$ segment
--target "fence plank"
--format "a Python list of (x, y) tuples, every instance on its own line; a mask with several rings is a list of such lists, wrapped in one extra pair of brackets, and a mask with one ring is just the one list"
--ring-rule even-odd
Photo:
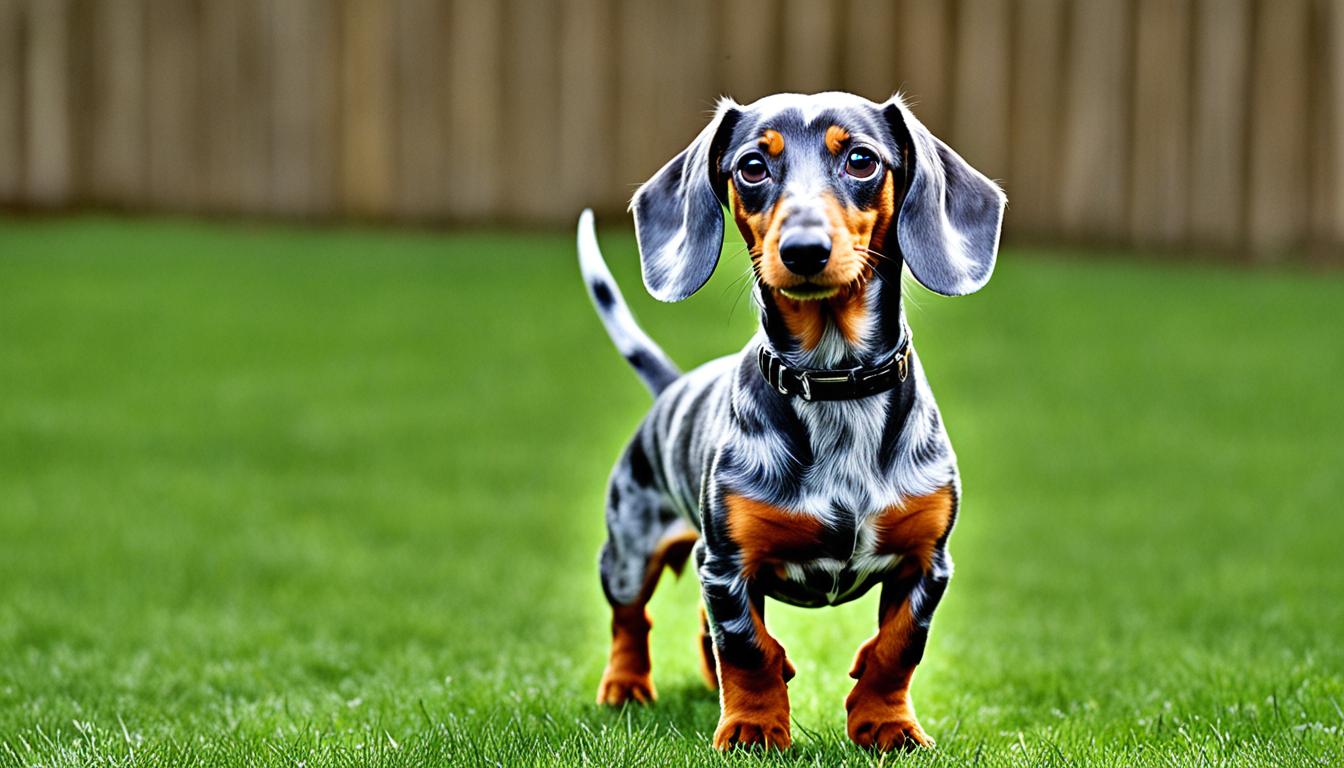
[(233, 211), (238, 204), (246, 181), (245, 176), (256, 175), (257, 169), (245, 165), (242, 153), (242, 112), (247, 107), (241, 93), (241, 57), (237, 52), (242, 38), (241, 19), (242, 3), (230, 0), (226, 2), (204, 2), (201, 7), (201, 62), (203, 122), (204, 181), (203, 204), (207, 209), (217, 211)]
[(1329, 62), (1331, 76), (1330, 107), (1333, 162), (1331, 169), (1333, 177), (1333, 204), (1330, 215), (1331, 227), (1329, 233), (1331, 246), (1337, 255), (1344, 247), (1344, 0), (1332, 0), (1330, 7), (1330, 43), (1326, 49), (1331, 55)]
[(73, 137), (69, 88), (71, 80), (69, 40), (70, 8), (68, 0), (31, 0), (28, 9), (28, 42), (26, 54), (26, 180), (26, 193), (29, 201), (39, 205), (60, 205), (70, 200), (73, 174)]
[(662, 118), (668, 129), (668, 140), (677, 151), (702, 128), (713, 111), (718, 94), (716, 84), (717, 37), (715, 0), (686, 0), (676, 8), (664, 2), (661, 27), (670, 33), (664, 35), (665, 59), (668, 71), (675, 76), (665, 78), (663, 93), (665, 100)]
[(950, 140), (957, 150), (973, 165), (992, 178), (1001, 178), (1008, 172), (1009, 126), (1011, 6), (1007, 0), (963, 0), (957, 20), (955, 35), (955, 79), (953, 89), (953, 120)]
[(568, 221), (582, 204), (613, 211), (623, 206), (631, 191), (694, 136), (719, 92), (747, 102), (773, 91), (846, 88), (877, 100), (900, 87), (925, 123), (989, 175), (1002, 178), (1013, 204), (1009, 233), (1076, 241), (1251, 248), (1270, 261), (1301, 247), (1344, 249), (1344, 0), (679, 0), (506, 0), (229, 0), (0, 0), (0, 202), (70, 206), (84, 201), (161, 210), (272, 211), (289, 215), (347, 214), (435, 221)]
[(560, 64), (559, 165), (558, 175), (564, 208), (575, 214), (584, 206), (603, 207), (604, 202), (615, 202), (611, 149), (616, 143), (616, 123), (613, 65), (614, 49), (609, 45), (614, 29), (614, 16), (609, 0), (568, 0), (561, 22)]
[(339, 176), (339, 161), (337, 17), (327, 0), (288, 0), (272, 4), (270, 59), (273, 65), (271, 91), (271, 126), (272, 168), (269, 198), (269, 210), (288, 215), (329, 215), (335, 213), (336, 188)]
[(847, 7), (843, 43), (840, 47), (843, 71), (843, 88), (877, 102), (882, 102), (898, 89), (900, 83), (897, 62), (897, 48), (896, 44), (899, 20), (897, 7), (888, 0), (850, 0)]
[(1139, 0), (1136, 25), (1132, 178), (1130, 202), (1130, 227), (1132, 239), (1136, 244), (1174, 246), (1182, 243), (1186, 235), (1189, 165), (1189, 106), (1188, 78), (1190, 11), (1188, 0)]
[(836, 74), (833, 69), (837, 48), (837, 22), (841, 6), (834, 0), (785, 0), (782, 10), (783, 29), (780, 90), (807, 93), (835, 89)]
[(199, 40), (196, 34), (198, 15), (196, 5), (178, 0), (148, 0), (146, 29), (148, 41), (147, 112), (149, 195), (154, 204), (162, 210), (178, 211), (198, 209), (201, 199), (202, 160), (199, 142), (198, 58)]
[(1248, 112), (1249, 40), (1250, 0), (1197, 0), (1195, 8), (1195, 39), (1192, 106), (1191, 159), (1189, 175), (1189, 229), (1192, 241), (1202, 246), (1229, 248), (1239, 246), (1245, 237), (1246, 183), (1245, 147)]
[(779, 13), (777, 0), (725, 0), (721, 4), (722, 39), (731, 43), (720, 46), (719, 63), (721, 92), (742, 103), (749, 103), (774, 91), (775, 83), (778, 36), (774, 34), (773, 23)]
[(450, 195), (451, 207), (457, 217), (467, 220), (498, 216), (503, 179), (499, 175), (494, 150), (503, 130), (501, 96), (504, 84), (500, 81), (503, 15), (500, 4), (475, 0), (454, 0), (451, 10), (449, 50), (449, 90), (451, 101), (449, 117), (450, 163), (454, 170)]
[(66, 32), (66, 101), (69, 120), (68, 148), (70, 167), (68, 178), (68, 196), (63, 205), (70, 206), (87, 204), (91, 198), (92, 133), (90, 104), (93, 100), (95, 88), (95, 70), (103, 69), (104, 65), (94, 60), (94, 6), (101, 0), (68, 0)]
[(1315, 58), (1312, 63), (1312, 70), (1323, 75), (1316, 81), (1314, 99), (1317, 107), (1314, 111), (1312, 162), (1314, 171), (1312, 239), (1314, 254), (1339, 256), (1344, 250), (1344, 0), (1321, 0), (1317, 7), (1319, 24), (1313, 24), (1316, 34), (1313, 47)]
[(268, 47), (264, 44), (269, 35), (270, 13), (263, 13), (262, 0), (232, 0), (228, 2), (205, 2), (202, 7), (202, 44), (204, 129), (206, 182), (204, 203), (209, 209), (224, 212), (264, 212), (269, 200), (270, 85)]
[(1129, 11), (1127, 4), (1104, 0), (1079, 0), (1072, 6), (1065, 119), (1063, 178), (1060, 189), (1061, 232), (1070, 239), (1093, 238), (1119, 242), (1127, 232), (1126, 202), (1128, 177), (1129, 53)]
[(649, 177), (677, 150), (695, 134), (678, 136), (676, 131), (669, 132), (665, 124), (660, 124), (660, 118), (673, 116), (669, 105), (660, 101), (659, 89), (662, 79), (658, 60), (663, 51), (660, 43), (667, 38), (660, 28), (659, 3), (655, 0), (626, 0), (619, 3), (619, 57), (618, 106), (619, 122), (617, 180), (624, 197), (629, 197), (636, 185)]
[(394, 11), (390, 5), (380, 0), (345, 0), (343, 5), (342, 40), (342, 180), (343, 207), (349, 213), (363, 217), (387, 217), (395, 211), (394, 103)]
[(141, 203), (146, 192), (145, 91), (145, 8), (142, 0), (108, 0), (92, 4), (91, 45), (90, 88), (83, 106), (88, 117), (88, 190), (93, 199), (105, 204), (125, 206)]
[(624, 198), (690, 142), (705, 125), (715, 96), (714, 3), (698, 1), (678, 8), (655, 0), (639, 0), (620, 4), (620, 75), (618, 84), (619, 162), (617, 169), (617, 189)]
[(510, 143), (506, 154), (498, 159), (510, 182), (505, 185), (508, 215), (533, 220), (555, 220), (569, 217), (569, 212), (561, 211), (552, 184), (537, 182), (556, 178), (558, 166), (555, 143), (558, 132), (558, 67), (557, 4), (552, 0), (509, 0), (505, 26), (508, 56), (506, 70), (505, 133), (517, 135), (519, 140)]
[(951, 97), (950, 90), (950, 4), (942, 0), (902, 0), (900, 14), (903, 21), (898, 39), (901, 72), (900, 89), (909, 99), (916, 115), (935, 134), (944, 135), (948, 128)]
[(1258, 260), (1273, 261), (1285, 259), (1288, 250), (1301, 244), (1308, 216), (1306, 147), (1309, 133), (1307, 117), (1308, 33), (1309, 9), (1306, 0), (1276, 0), (1259, 5), (1255, 27), (1255, 65), (1252, 69), (1252, 103), (1250, 145), (1250, 178), (1249, 242)]
[(25, 28), (22, 0), (0, 0), (0, 202), (19, 202), (22, 198), (24, 155), (22, 146), (23, 122), (25, 118), (22, 83), (24, 72), (22, 57), (22, 44)]
[(447, 25), (445, 10), (439, 0), (399, 0), (397, 20), (397, 98), (396, 111), (399, 118), (397, 148), (397, 183), (398, 215), (415, 219), (441, 218), (445, 216), (446, 181), (450, 174), (446, 151), (448, 102), (439, 86), (441, 73), (445, 70), (444, 51), (441, 45)]
[(1060, 119), (1065, 8), (1063, 0), (1022, 0), (1017, 7), (1013, 53), (1013, 66), (1010, 170), (1005, 181), (1012, 211), (1005, 224), (1013, 232), (1044, 238), (1052, 235), (1057, 222), (1058, 187), (1060, 176)]

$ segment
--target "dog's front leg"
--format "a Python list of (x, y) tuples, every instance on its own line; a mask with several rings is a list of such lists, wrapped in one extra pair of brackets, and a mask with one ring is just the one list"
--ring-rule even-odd
[(711, 626), (720, 685), (721, 717), (713, 739), (715, 748), (726, 750), (738, 745), (747, 746), (759, 745), (781, 749), (791, 746), (787, 681), (795, 674), (782, 646), (765, 630), (763, 598), (740, 573), (734, 558), (705, 552), (699, 566), (704, 599)]
[(933, 745), (933, 741), (918, 723), (909, 694), (911, 679), (923, 653), (928, 633), (928, 621), (946, 586), (948, 574), (939, 570), (921, 569), (917, 573), (895, 576), (884, 582), (880, 601), (878, 633), (858, 650), (850, 675), (858, 681), (846, 700), (849, 736), (857, 744), (884, 750)]

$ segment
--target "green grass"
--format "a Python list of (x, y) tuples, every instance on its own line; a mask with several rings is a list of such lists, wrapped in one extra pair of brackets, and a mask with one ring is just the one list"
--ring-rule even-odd
[[(695, 580), (665, 581), (652, 605), (657, 706), (613, 713), (590, 703), (605, 657), (607, 618), (595, 571), (605, 474), (649, 401), (604, 337), (578, 282), (570, 235), (406, 234), (89, 219), (0, 221), (0, 764), (719, 765), (708, 743), (718, 706), (695, 672)], [(938, 617), (913, 695), (938, 749), (887, 763), (1013, 765), (1247, 765), (1344, 762), (1344, 511), (1340, 504), (1344, 446), (1342, 278), (1095, 260), (1008, 250), (985, 293), (952, 301), (915, 289), (911, 321), (961, 460), (966, 502), (951, 546), (959, 570)], [(843, 738), (851, 653), (873, 631), (876, 593), (846, 607), (812, 611), (772, 606), (770, 623), (799, 668), (791, 687), (796, 749), (767, 763), (814, 765), (878, 763)], [(686, 366), (741, 347), (755, 319), (733, 282), (744, 262), (732, 257), (704, 292), (682, 306), (656, 306), (639, 290), (630, 236), (605, 233), (607, 255), (649, 330)]]

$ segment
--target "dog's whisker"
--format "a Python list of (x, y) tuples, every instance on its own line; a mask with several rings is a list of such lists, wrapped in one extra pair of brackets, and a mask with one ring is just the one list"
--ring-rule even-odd
[(730, 325), (736, 309), (742, 298), (755, 283), (750, 279), (757, 276), (755, 262), (753, 261), (744, 272), (744, 273), (734, 280), (733, 285), (741, 283), (729, 314), (727, 321)]
[(750, 270), (744, 270), (742, 274), (739, 275), (735, 278), (724, 288), (723, 293), (725, 296), (730, 290), (735, 290), (742, 281), (750, 277), (752, 273)]
[(882, 260), (892, 263), (898, 263), (898, 260), (885, 254), (870, 248), (856, 247), (854, 251), (861, 253), (867, 254)]

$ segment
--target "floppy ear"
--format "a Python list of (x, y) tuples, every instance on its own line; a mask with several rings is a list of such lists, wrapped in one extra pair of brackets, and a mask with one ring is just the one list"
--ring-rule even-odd
[(649, 293), (661, 301), (672, 302), (683, 300), (698, 290), (708, 281), (718, 261), (722, 247), (724, 222), (721, 206), (726, 203), (726, 178), (722, 178), (718, 166), (724, 145), (739, 117), (738, 105), (726, 98), (719, 101), (713, 121), (690, 144), (637, 190), (631, 202), (644, 282)]
[(897, 235), (903, 258), (918, 282), (938, 294), (957, 296), (977, 292), (989, 279), (995, 264), (1006, 197), (997, 185), (973, 168), (915, 118), (897, 95), (883, 107), (895, 143), (894, 154), (905, 165), (908, 187), (898, 218)]

